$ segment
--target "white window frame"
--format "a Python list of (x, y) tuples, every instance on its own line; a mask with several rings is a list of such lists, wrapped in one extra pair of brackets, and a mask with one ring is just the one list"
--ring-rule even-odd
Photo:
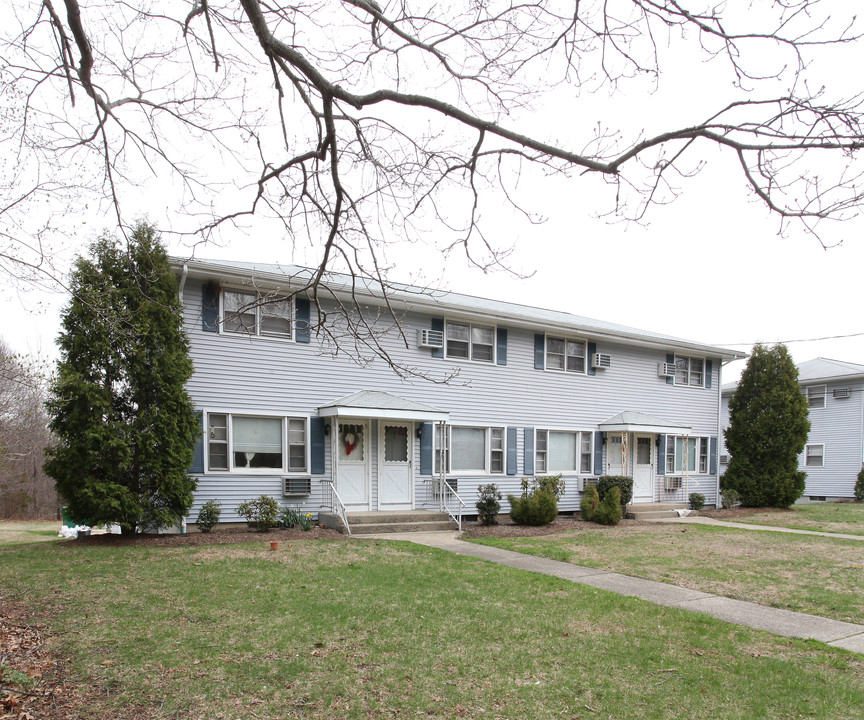
[[(260, 337), (285, 341), (296, 341), (295, 325), (296, 313), (294, 298), (289, 295), (283, 295), (275, 292), (271, 293), (262, 293), (252, 289), (227, 287), (220, 292), (220, 333), (228, 336), (253, 337)], [(225, 294), (244, 295), (255, 297), (248, 304), (240, 306), (242, 310), (255, 315), (254, 326), (254, 332), (226, 329), (227, 306)], [(270, 332), (262, 329), (264, 318), (267, 314), (267, 308), (283, 302), (288, 304), (288, 329), (287, 333)], [(285, 318), (287, 316), (279, 315), (279, 317)]]
[[(554, 474), (581, 475), (593, 475), (594, 435), (593, 431), (583, 430), (576, 430), (569, 428), (544, 427), (534, 429), (534, 463), (535, 475)], [(577, 451), (577, 469), (566, 469), (550, 467), (548, 461), (549, 447), (548, 443), (549, 433), (572, 434), (576, 436), (576, 445)], [(545, 448), (541, 449), (540, 435), (545, 434)], [(588, 452), (585, 451), (585, 443), (587, 439)], [(587, 469), (583, 469), (587, 457)]]
[[(691, 356), (674, 354), (674, 363), (676, 370), (674, 378), (674, 384), (678, 386), (687, 387), (705, 387), (707, 369), (707, 361), (705, 357), (697, 356)], [(702, 365), (700, 383), (693, 383), (693, 376), (694, 372), (692, 365), (694, 360), (701, 361)], [(684, 381), (679, 381), (679, 371), (684, 370), (686, 376)], [(679, 359), (686, 361), (686, 368), (682, 368), (679, 363)]]
[[(286, 415), (253, 411), (227, 411), (219, 409), (206, 409), (204, 413), (204, 460), (205, 474), (283, 475), (300, 476), (308, 476), (310, 472), (310, 429), (309, 416), (297, 415)], [(233, 435), (234, 418), (248, 418), (277, 419), (281, 421), (281, 447), (282, 463), (280, 467), (262, 467), (258, 468), (238, 467), (234, 463)], [(226, 468), (211, 468), (210, 456), (211, 436), (210, 418), (215, 415), (226, 417)], [(299, 469), (290, 465), (290, 447), (299, 443), (292, 443), (289, 431), (292, 421), (299, 421), (303, 422), (304, 468)], [(220, 440), (213, 443), (222, 444)]]
[[(814, 385), (806, 387), (806, 396), (809, 410), (820, 409), (824, 409), (827, 405), (827, 384), (821, 385)], [(813, 401), (819, 399), (820, 395), (815, 394), (811, 395), (811, 391), (821, 391), (821, 404), (813, 404)]]
[[(710, 438), (706, 436), (683, 436), (667, 435), (666, 442), (666, 451), (664, 461), (665, 475), (676, 475), (685, 473), (696, 475), (708, 475), (710, 471)], [(696, 467), (684, 469), (682, 461), (680, 470), (675, 470), (679, 463), (677, 441), (679, 437), (687, 444), (696, 441), (695, 453), (696, 459)], [(682, 446), (682, 450), (686, 457), (687, 451)]]
[[(506, 473), (506, 453), (507, 449), (506, 428), (502, 426), (491, 426), (466, 423), (451, 424), (445, 426), (446, 445), (444, 454), (446, 475), (474, 476), (489, 475), (501, 475)], [(484, 467), (480, 469), (452, 469), (452, 428), (464, 428), (484, 431)], [(433, 435), (433, 473), (437, 476), (440, 472), (441, 446), (441, 425), (436, 423)], [(493, 431), (501, 431), (501, 449), (493, 449), (492, 435)], [(492, 470), (492, 453), (500, 453), (501, 461), (501, 470)]]
[[(809, 443), (805, 445), (804, 458), (804, 467), (825, 467), (825, 447), (824, 443)], [(811, 448), (820, 448), (821, 452), (818, 454), (811, 455)], [(810, 464), (811, 457), (815, 458), (819, 458), (821, 462), (818, 464)]]
[[(444, 329), (445, 345), (444, 354), (447, 359), (469, 362), (481, 363), (485, 365), (494, 365), (497, 361), (497, 326), (493, 325), (478, 324), (454, 320), (446, 320)], [(490, 359), (475, 358), (475, 345), (486, 347), (485, 343), (474, 342), (474, 329), (483, 330), (490, 330), (492, 335)], [(450, 338), (450, 329), (455, 326), (467, 328), (468, 332), (467, 340), (456, 340)], [(467, 343), (467, 357), (451, 354), (451, 343)]]
[[(588, 355), (587, 340), (582, 339), (551, 335), (545, 335), (544, 356), (544, 368), (549, 371), (554, 372), (563, 372), (571, 374), (579, 374), (583, 375), (587, 374), (588, 364), (589, 360)], [(555, 355), (562, 355), (561, 353), (550, 353), (549, 344), (550, 339), (562, 342), (564, 344), (562, 361), (563, 367), (558, 367), (550, 366), (549, 359), (550, 354)], [(577, 345), (582, 347), (582, 370), (571, 370), (568, 366), (569, 350), (571, 345)]]

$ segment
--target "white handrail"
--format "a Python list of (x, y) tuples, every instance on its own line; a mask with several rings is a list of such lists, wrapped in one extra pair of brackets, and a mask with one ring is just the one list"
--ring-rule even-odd
[(351, 535), (351, 531), (347, 516), (347, 512), (345, 506), (340, 497), (332, 479), (321, 479), (321, 483), (326, 483), (327, 488), (322, 499), (322, 505), (329, 508), (334, 511), (343, 523), (348, 535)]
[[(441, 480), (445, 489), (441, 494), (441, 507), (457, 524), (459, 530), (461, 533), (462, 517), (462, 509), (467, 505), (450, 484), (443, 477)], [(449, 508), (448, 501), (451, 496), (459, 503), (455, 512)]]

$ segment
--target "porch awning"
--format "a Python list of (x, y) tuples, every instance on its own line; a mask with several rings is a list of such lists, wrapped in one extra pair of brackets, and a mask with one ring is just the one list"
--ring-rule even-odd
[(675, 424), (658, 417), (635, 411), (624, 411), (599, 424), (599, 430), (607, 432), (638, 432), (656, 434), (690, 435), (693, 427)]
[(318, 414), (322, 417), (358, 417), (376, 419), (395, 419), (425, 422), (448, 422), (449, 412), (441, 410), (432, 406), (399, 397), (388, 392), (363, 390), (345, 396), (319, 407)]

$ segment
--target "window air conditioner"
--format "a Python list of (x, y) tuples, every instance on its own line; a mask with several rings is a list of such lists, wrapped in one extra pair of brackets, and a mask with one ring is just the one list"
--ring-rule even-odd
[(305, 477), (294, 478), (286, 476), (283, 480), (283, 496), (304, 496), (311, 494), (311, 478)]
[(850, 397), (850, 390), (847, 386), (842, 388), (835, 388), (832, 394), (834, 399), (844, 399)]
[(578, 478), (578, 486), (580, 492), (586, 492), (588, 485), (597, 485), (598, 479), (594, 477), (588, 477), (582, 476)]
[(729, 455), (727, 454), (721, 454), (720, 457), (720, 464), (728, 464), (729, 462)]
[(665, 491), (671, 491), (680, 490), (682, 486), (682, 478), (680, 477), (671, 476), (665, 478), (664, 487)]
[(607, 354), (599, 353), (594, 353), (591, 357), (592, 368), (607, 368), (611, 367), (611, 355)]
[(676, 365), (673, 363), (667, 363), (658, 363), (658, 376), (666, 378), (674, 377), (676, 372)]
[(444, 336), (443, 331), (427, 329), (418, 330), (418, 347), (423, 348), (442, 348), (444, 344)]

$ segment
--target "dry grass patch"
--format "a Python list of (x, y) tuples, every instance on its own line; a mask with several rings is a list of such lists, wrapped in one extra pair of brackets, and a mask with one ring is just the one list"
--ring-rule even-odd
[(763, 512), (753, 509), (747, 516), (729, 518), (731, 522), (736, 522), (767, 525), (780, 527), (864, 536), (864, 503), (808, 503), (794, 506), (788, 509), (774, 509)]
[(587, 524), (573, 524), (581, 529), (538, 538), (488, 538), (475, 541), (572, 563), (665, 582), (697, 590), (746, 600), (761, 604), (820, 615), (864, 625), (864, 543), (850, 540), (731, 529), (694, 525), (634, 524), (611, 533)]

